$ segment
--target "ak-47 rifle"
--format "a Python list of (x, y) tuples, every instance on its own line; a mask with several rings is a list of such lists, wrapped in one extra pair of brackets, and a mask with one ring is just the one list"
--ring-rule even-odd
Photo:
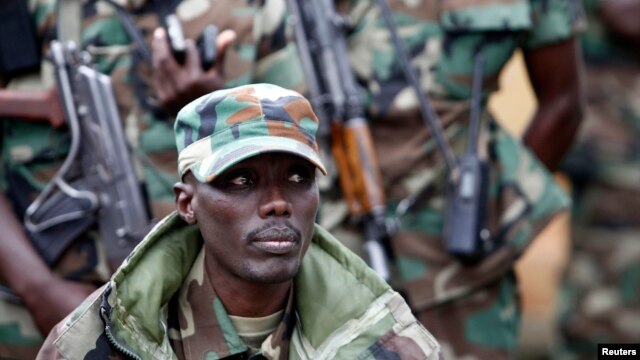
[[(56, 90), (32, 94), (6, 90), (0, 91), (0, 115), (17, 117), (33, 121), (48, 121), (56, 128), (66, 123), (71, 137), (70, 151), (58, 171), (44, 189), (25, 211), (24, 222), (28, 234), (44, 259), (50, 265), (54, 263), (74, 238), (89, 227), (96, 224), (104, 242), (109, 265), (113, 269), (117, 268), (147, 232), (151, 223), (141, 184), (136, 177), (131, 155), (127, 146), (110, 79), (92, 68), (87, 53), (79, 51), (72, 42), (63, 44), (54, 40), (50, 47), (50, 55), (55, 67)], [(59, 115), (60, 103), (65, 115), (64, 119), (47, 117), (46, 110)]]
[(332, 0), (287, 0), (294, 22), (295, 36), (311, 96), (311, 101), (320, 121), (320, 139), (330, 136), (331, 149), (338, 168), (341, 190), (347, 202), (351, 216), (361, 220), (364, 229), (365, 241), (365, 248), (370, 266), (385, 280), (389, 280), (391, 275), (388, 265), (390, 228), (385, 217), (386, 203), (381, 174), (367, 121), (364, 117), (364, 107), (353, 72), (349, 63), (345, 36), (346, 24), (335, 10)]

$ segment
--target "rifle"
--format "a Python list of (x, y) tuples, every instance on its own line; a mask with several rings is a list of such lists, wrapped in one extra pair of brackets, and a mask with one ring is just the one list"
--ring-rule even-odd
[(117, 268), (142, 238), (151, 223), (142, 190), (136, 177), (125, 139), (111, 84), (110, 78), (92, 68), (87, 54), (78, 50), (73, 42), (64, 44), (53, 40), (50, 50), (55, 69), (56, 91), (60, 98), (71, 137), (70, 150), (61, 167), (44, 189), (25, 211), (24, 222), (29, 235), (47, 263), (55, 262), (70, 242), (80, 233), (96, 223), (105, 245), (109, 265), (113, 269)]
[(364, 106), (348, 59), (345, 35), (346, 24), (337, 13), (331, 0), (287, 0), (294, 24), (295, 37), (311, 96), (311, 101), (320, 121), (319, 138), (324, 139), (330, 137), (331, 151), (338, 167), (340, 186), (352, 217), (361, 221), (365, 237), (365, 248), (370, 266), (383, 278), (388, 281), (391, 275), (388, 264), (389, 237), (392, 230), (385, 216), (386, 202), (382, 179), (369, 128), (364, 115)]

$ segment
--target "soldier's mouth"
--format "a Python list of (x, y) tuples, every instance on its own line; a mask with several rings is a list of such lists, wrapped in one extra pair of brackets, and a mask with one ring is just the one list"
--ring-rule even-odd
[(279, 255), (286, 254), (294, 250), (301, 240), (298, 232), (286, 225), (278, 225), (276, 226), (271, 226), (256, 233), (252, 238), (252, 245), (266, 252)]

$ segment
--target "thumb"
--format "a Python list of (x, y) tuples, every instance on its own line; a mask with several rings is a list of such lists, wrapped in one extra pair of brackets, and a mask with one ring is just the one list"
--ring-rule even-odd
[(223, 61), (227, 48), (236, 40), (237, 36), (236, 31), (228, 29), (221, 32), (216, 39), (217, 54), (215, 62), (216, 62), (215, 66), (219, 71), (222, 67)]

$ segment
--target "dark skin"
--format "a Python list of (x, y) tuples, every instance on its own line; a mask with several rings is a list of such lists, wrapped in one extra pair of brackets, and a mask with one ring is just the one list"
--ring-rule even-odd
[(235, 165), (209, 183), (199, 183), (190, 172), (185, 175), (182, 183), (173, 186), (178, 212), (185, 221), (199, 226), (205, 245), (205, 267), (214, 288), (229, 314), (247, 317), (261, 317), (275, 313), (285, 306), (292, 281), (310, 244), (314, 229), (314, 221), (318, 207), (319, 195), (315, 178), (316, 168), (308, 161), (300, 157), (284, 153), (268, 153), (253, 157)]
[[(15, 216), (4, 194), (0, 192), (0, 226), (4, 239), (11, 239), (11, 241), (0, 241), (0, 273), (2, 281), (6, 284), (19, 296), (30, 312), (39, 330), (44, 334), (48, 333), (56, 324), (79, 305), (96, 288), (91, 285), (77, 282), (67, 281), (52, 273), (34, 249), (26, 235), (22, 224)], [(20, 271), (12, 271), (17, 268)]]
[(193, 39), (186, 39), (187, 51), (184, 64), (178, 63), (171, 53), (167, 38), (167, 34), (163, 28), (158, 28), (154, 31), (152, 45), (152, 59), (153, 71), (152, 75), (153, 89), (159, 103), (168, 113), (174, 115), (185, 105), (194, 99), (211, 92), (223, 88), (225, 80), (223, 73), (223, 61), (226, 50), (236, 38), (235, 32), (231, 30), (222, 31), (216, 39), (217, 53), (215, 64), (208, 71), (204, 71), (201, 66), (200, 57)]
[(640, 1), (636, 0), (609, 0), (601, 3), (600, 8), (600, 13), (609, 31), (620, 38), (630, 42), (630, 45), (637, 47), (640, 46), (640, 22), (638, 21), (640, 14)]
[(581, 122), (584, 103), (582, 66), (578, 42), (575, 38), (559, 43), (524, 52), (525, 60), (530, 80), (538, 102), (538, 108), (523, 137), (524, 142), (537, 156), (548, 169), (555, 172), (573, 141)]

